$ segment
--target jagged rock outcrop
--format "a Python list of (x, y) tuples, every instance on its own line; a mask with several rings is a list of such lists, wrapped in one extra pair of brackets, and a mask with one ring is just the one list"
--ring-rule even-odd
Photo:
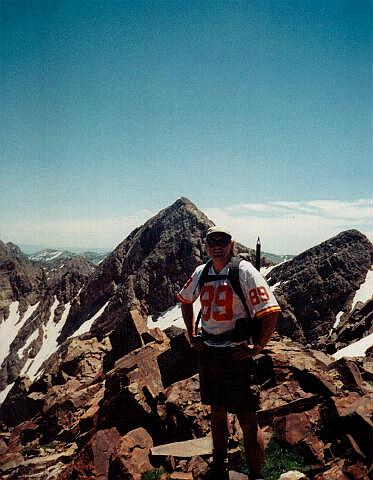
[[(208, 456), (187, 460), (177, 458), (153, 459), (150, 454), (151, 446), (209, 435), (209, 411), (200, 404), (196, 360), (187, 343), (183, 332), (173, 327), (164, 331), (147, 328), (147, 316), (156, 317), (175, 304), (175, 294), (204, 257), (203, 240), (207, 229), (212, 223), (188, 200), (183, 197), (131, 233), (88, 278), (78, 271), (65, 273), (53, 286), (49, 284), (37, 308), (31, 312), (26, 301), (19, 330), (11, 345), (12, 352), (3, 365), (3, 386), (8, 379), (15, 383), (0, 410), (0, 474), (4, 479), (27, 478), (55, 480), (93, 478), (139, 478), (146, 467), (162, 465), (202, 479), (206, 469)], [(369, 305), (360, 304), (349, 314), (348, 307), (372, 263), (372, 246), (360, 232), (347, 231), (271, 270), (269, 280), (285, 311), (278, 330), (294, 339), (276, 337), (258, 359), (258, 378), (262, 386), (262, 406), (258, 414), (267, 436), (275, 435), (282, 444), (300, 453), (312, 468), (308, 473), (311, 478), (327, 478), (328, 474), (353, 477), (358, 471), (361, 479), (367, 480), (367, 471), (373, 461), (370, 449), (373, 429), (371, 404), (373, 369), (369, 357), (356, 361), (333, 358), (307, 345), (316, 342), (316, 334), (326, 340), (338, 312), (345, 311), (338, 334), (347, 343), (369, 327)], [(242, 435), (234, 416), (230, 420), (230, 446), (235, 447)], [(42, 358), (38, 356), (43, 346), (51, 350)], [(252, 255), (253, 251), (239, 245), (238, 250)], [(132, 450), (139, 454), (136, 466), (131, 455)], [(52, 344), (43, 343), (46, 335), (54, 339)], [(12, 314), (16, 312), (15, 297), (8, 297), (13, 301)]]
[(45, 276), (42, 269), (27, 258), (16, 245), (9, 243), (5, 244), (0, 239), (0, 323), (9, 316), (9, 304), (13, 301), (20, 301), (22, 314), (26, 309), (26, 303), (32, 304), (36, 302), (38, 297), (47, 287)]
[[(36, 270), (44, 278), (43, 289), (39, 288), (36, 283), (35, 289), (31, 294), (27, 293), (15, 301), (10, 298), (5, 302), (6, 316), (0, 324), (0, 331), (3, 338), (6, 334), (7, 338), (0, 349), (1, 353), (0, 364), (0, 391), (13, 382), (20, 373), (29, 374), (38, 363), (39, 367), (47, 357), (57, 349), (58, 345), (57, 340), (58, 334), (64, 323), (74, 300), (87, 278), (85, 274), (75, 270), (68, 271), (52, 284), (48, 284), (43, 270)], [(31, 267), (25, 259), (27, 268)], [(30, 377), (35, 377), (36, 370)], [(9, 282), (13, 281), (12, 275)], [(8, 345), (4, 344), (7, 339)]]
[(373, 298), (362, 304), (358, 305), (344, 316), (342, 316), (339, 328), (331, 336), (331, 341), (332, 345), (330, 345), (328, 351), (333, 351), (333, 345), (336, 349), (340, 349), (365, 336), (373, 333)]
[(80, 294), (80, 304), (73, 307), (65, 327), (61, 334), (62, 339), (78, 327), (80, 323), (110, 299), (110, 306), (106, 315), (105, 312), (93, 328), (94, 333), (103, 335), (113, 329), (128, 316), (130, 310), (136, 310), (145, 315), (163, 311), (175, 303), (175, 294), (187, 277), (203, 257), (203, 238), (207, 229), (212, 223), (187, 199), (181, 198), (171, 206), (163, 210), (143, 225), (131, 233), (102, 263)]
[[(268, 282), (275, 287), (275, 293), (283, 309), (283, 319), (278, 329), (281, 333), (304, 343), (309, 343), (315, 345), (320, 344), (320, 337), (327, 337), (334, 324), (338, 312), (348, 308), (356, 291), (365, 279), (368, 271), (373, 265), (373, 245), (364, 235), (355, 230), (348, 230), (306, 251), (287, 262), (274, 267), (268, 274)], [(365, 319), (360, 322), (365, 325)]]

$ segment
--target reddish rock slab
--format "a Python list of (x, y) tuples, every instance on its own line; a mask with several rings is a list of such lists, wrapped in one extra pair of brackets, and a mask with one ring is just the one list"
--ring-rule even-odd
[(138, 428), (129, 432), (124, 436), (120, 440), (111, 456), (109, 468), (109, 478), (112, 480), (122, 480), (126, 479), (131, 480), (141, 480), (142, 474), (152, 469), (149, 459), (150, 448), (153, 446), (153, 442), (148, 432), (143, 428)]
[(354, 403), (362, 397), (357, 392), (352, 392), (347, 395), (342, 397), (331, 397), (331, 399), (335, 407), (337, 414), (341, 417), (345, 415), (349, 407)]
[(258, 412), (258, 417), (260, 425), (272, 425), (274, 418), (292, 413), (301, 412), (310, 409), (320, 402), (320, 396), (305, 392), (296, 380), (289, 380), (267, 390), (262, 391), (261, 396), (261, 408)]
[(9, 472), (10, 471), (15, 469), (24, 463), (25, 460), (23, 456), (18, 452), (13, 452), (11, 453), (7, 453), (1, 456), (0, 467), (0, 474), (4, 474)]
[(112, 429), (99, 430), (83, 449), (78, 454), (75, 458), (58, 477), (58, 480), (86, 479), (106, 480), (108, 477), (109, 459), (121, 437), (115, 428), (110, 428)]
[(163, 341), (150, 343), (137, 350), (131, 352), (118, 360), (112, 370), (108, 372), (106, 380), (104, 400), (101, 407), (101, 416), (100, 425), (107, 427), (114, 425), (123, 433), (142, 426), (153, 433), (154, 423), (157, 419), (156, 404), (159, 393), (164, 389), (157, 361), (158, 356), (169, 347), (169, 341), (166, 335), (162, 334)]
[(373, 423), (372, 419), (373, 411), (373, 403), (371, 395), (365, 395), (354, 402), (344, 411), (343, 422), (347, 434), (348, 433), (352, 436), (368, 459), (368, 463), (372, 463), (373, 459)]
[(199, 375), (194, 375), (193, 377), (175, 383), (166, 389), (163, 393), (165, 400), (164, 404), (158, 404), (158, 413), (165, 423), (168, 437), (167, 440), (171, 442), (176, 441), (187, 440), (193, 438), (199, 438), (207, 436), (210, 430), (209, 417), (210, 419), (210, 410), (208, 406), (201, 404), (199, 384)]
[(169, 478), (171, 480), (193, 480), (193, 474), (190, 472), (184, 473), (186, 472), (172, 472)]
[(332, 466), (327, 470), (319, 474), (314, 477), (314, 480), (349, 480), (349, 476), (348, 478), (343, 471), (345, 460), (341, 460)]
[(0, 456), (5, 454), (7, 452), (8, 448), (8, 446), (4, 440), (0, 438)]
[(364, 381), (359, 369), (358, 365), (353, 360), (343, 357), (334, 363), (332, 367), (337, 368), (341, 375), (341, 378), (345, 387), (346, 387), (350, 390), (356, 391), (360, 393), (364, 393)]
[(344, 471), (352, 480), (369, 480), (368, 470), (366, 466), (360, 463), (356, 463), (358, 464), (351, 465), (346, 467)]
[(311, 410), (299, 413), (292, 413), (283, 417), (275, 418), (274, 423), (274, 428), (277, 438), (291, 446), (294, 446), (305, 438), (313, 431), (320, 421), (319, 407), (316, 407)]
[(192, 473), (193, 475), (193, 479), (198, 480), (203, 478), (206, 474), (208, 470), (208, 464), (202, 457), (197, 455), (191, 458), (187, 465), (187, 471)]

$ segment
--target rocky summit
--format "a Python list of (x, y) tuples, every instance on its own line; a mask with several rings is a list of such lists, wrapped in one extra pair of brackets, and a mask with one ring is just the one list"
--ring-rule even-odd
[[(136, 229), (96, 267), (73, 263), (49, 279), (41, 265), (29, 260), (13, 245), (0, 243), (2, 363), (0, 373), (0, 477), (6, 479), (37, 479), (60, 480), (81, 479), (140, 480), (147, 471), (148, 478), (203, 479), (211, 457), (209, 410), (200, 404), (196, 359), (188, 345), (183, 330), (179, 328), (180, 310), (176, 305), (175, 295), (198, 264), (205, 260), (203, 239), (212, 222), (188, 199), (181, 198)], [(264, 271), (283, 309), (277, 333), (257, 360), (257, 374), (262, 400), (258, 416), (264, 430), (268, 451), (276, 444), (283, 458), (289, 453), (303, 460), (296, 466), (303, 472), (288, 472), (286, 478), (306, 478), (318, 480), (356, 479), (367, 480), (372, 473), (373, 356), (368, 341), (371, 334), (372, 292), (370, 288), (373, 257), (371, 243), (358, 231), (347, 231), (277, 266), (266, 267)], [(229, 418), (231, 478), (242, 478), (240, 443), (243, 437), (234, 415)], [(366, 342), (363, 353), (353, 358), (339, 357), (340, 347), (353, 348), (362, 341)], [(237, 251), (254, 260), (254, 250), (237, 244)]]

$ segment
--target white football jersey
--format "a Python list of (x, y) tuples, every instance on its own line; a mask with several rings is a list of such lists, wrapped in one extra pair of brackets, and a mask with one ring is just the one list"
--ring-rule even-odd
[[(237, 320), (241, 318), (248, 318), (244, 305), (231, 286), (227, 278), (207, 282), (199, 289), (198, 282), (205, 265), (199, 265), (185, 284), (177, 296), (178, 300), (184, 303), (193, 303), (200, 295), (201, 309), (201, 327), (209, 334), (217, 335), (234, 329)], [(260, 318), (271, 312), (279, 312), (280, 308), (266, 281), (250, 262), (242, 260), (239, 265), (239, 281), (249, 310), (252, 318)], [(216, 275), (224, 277), (228, 274), (230, 263), (217, 274), (211, 264), (208, 275)], [(229, 346), (238, 342), (225, 341), (218, 346)], [(217, 344), (207, 341), (205, 343), (217, 346)]]

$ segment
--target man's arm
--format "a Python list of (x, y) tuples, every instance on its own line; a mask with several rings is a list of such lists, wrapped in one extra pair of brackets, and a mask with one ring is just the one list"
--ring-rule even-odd
[(183, 318), (187, 331), (187, 337), (191, 344), (192, 340), (192, 339), (195, 335), (195, 321), (193, 308), (193, 304), (187, 303), (181, 303), (181, 309)]
[(245, 347), (238, 346), (235, 350), (236, 350), (233, 355), (233, 358), (238, 361), (255, 356), (260, 354), (266, 344), (269, 340), (271, 336), (275, 329), (280, 312), (276, 311), (263, 316), (260, 320), (261, 320), (261, 330), (256, 345), (249, 344)]
[(257, 351), (254, 355), (259, 354), (269, 340), (276, 327), (276, 326), (280, 312), (276, 311), (263, 316), (261, 319), (261, 330), (257, 341), (254, 346)]

